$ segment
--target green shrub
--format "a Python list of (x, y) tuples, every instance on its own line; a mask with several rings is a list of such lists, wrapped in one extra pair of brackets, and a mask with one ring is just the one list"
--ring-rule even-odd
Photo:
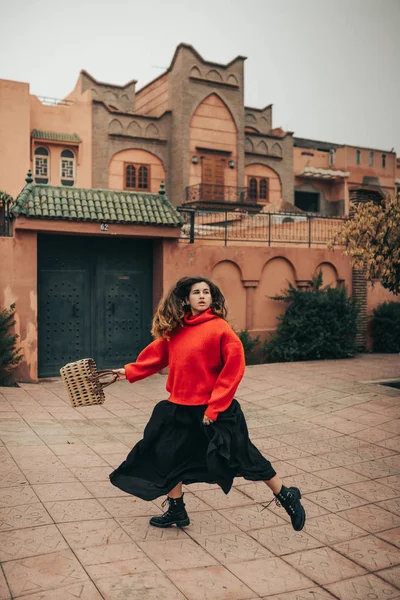
[(347, 296), (346, 288), (322, 287), (322, 272), (313, 279), (311, 290), (302, 291), (298, 290), (290, 284), (284, 295), (273, 299), (282, 300), (288, 303), (288, 307), (284, 315), (280, 316), (276, 334), (266, 341), (263, 347), (263, 351), (267, 362), (278, 362), (344, 358), (354, 356), (357, 351), (356, 340), (358, 308), (356, 302)]
[(251, 337), (249, 332), (246, 328), (237, 333), (243, 345), (245, 356), (246, 364), (249, 365), (258, 363), (259, 359), (256, 352), (256, 348), (260, 345), (260, 339), (258, 335), (255, 339)]
[(0, 385), (10, 385), (12, 378), (12, 371), (19, 363), (22, 359), (22, 354), (21, 349), (16, 347), (18, 335), (10, 333), (10, 329), (15, 325), (15, 304), (11, 304), (10, 308), (0, 311)]
[(400, 352), (400, 302), (385, 302), (374, 309), (372, 320), (372, 328), (373, 348), (374, 352), (387, 353), (395, 353)]

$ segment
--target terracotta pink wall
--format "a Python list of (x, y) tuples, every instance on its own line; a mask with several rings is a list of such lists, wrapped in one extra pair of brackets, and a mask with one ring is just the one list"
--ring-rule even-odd
[[(231, 114), (222, 100), (216, 94), (212, 94), (203, 100), (194, 113), (190, 125), (190, 140), (189, 144), (190, 152), (190, 162), (189, 185), (195, 185), (201, 183), (202, 179), (202, 173), (201, 158), (196, 165), (192, 164), (192, 155), (202, 155), (197, 149), (197, 147), (223, 151), (229, 151), (231, 154), (228, 159), (233, 159), (237, 166), (237, 130)], [(237, 186), (237, 169), (229, 169), (227, 163), (224, 174), (225, 179), (224, 186)]]
[(384, 302), (400, 302), (400, 294), (398, 297), (382, 287), (382, 286), (378, 281), (373, 285), (369, 284), (368, 288), (367, 305), (367, 311), (368, 315), (371, 315), (374, 308), (376, 308), (380, 304)]
[(294, 285), (304, 286), (312, 280), (313, 275), (321, 268), (323, 272), (324, 284), (336, 285), (339, 281), (345, 283), (351, 294), (351, 268), (346, 257), (339, 251), (331, 252), (325, 249), (284, 247), (280, 248), (232, 246), (227, 247), (201, 244), (185, 245), (175, 242), (163, 241), (163, 279), (165, 292), (180, 277), (186, 275), (202, 275), (214, 279), (221, 287), (229, 304), (230, 321), (236, 329), (247, 328), (255, 334), (263, 336), (276, 329), (276, 319), (285, 309), (284, 303), (271, 300), (270, 296), (279, 295), (287, 286), (288, 280)]
[(37, 379), (37, 241), (37, 234), (33, 231), (17, 232), (13, 238), (0, 237), (0, 309), (9, 307), (12, 303), (16, 303), (16, 322), (15, 331), (19, 336), (18, 342), (23, 351), (23, 360), (17, 369), (16, 373), (18, 380), (27, 381), (33, 381)]
[[(369, 166), (369, 150), (350, 146), (345, 146), (336, 150), (335, 157), (335, 164), (333, 168), (342, 169), (351, 173), (348, 179), (349, 185), (354, 184), (362, 184), (364, 176), (373, 177), (379, 177), (380, 185), (390, 193), (394, 192), (394, 184), (396, 168), (396, 157), (394, 153), (373, 150), (374, 156), (374, 162), (373, 166)], [(356, 165), (356, 152), (358, 148), (361, 152), (360, 165)], [(386, 154), (386, 167), (383, 169), (381, 161), (382, 154)]]
[(168, 108), (168, 75), (166, 74), (159, 78), (151, 84), (136, 93), (135, 100), (135, 105), (134, 109), (136, 113), (151, 116), (161, 116)]
[[(294, 147), (294, 172), (295, 176), (307, 167), (341, 170), (349, 173), (345, 183), (351, 188), (356, 188), (359, 184), (363, 184), (364, 177), (378, 177), (381, 187), (388, 193), (393, 194), (395, 190), (396, 166), (396, 155), (392, 153), (370, 149), (373, 153), (373, 165), (369, 166), (369, 154), (370, 150), (351, 146), (344, 146), (336, 149), (334, 164), (329, 165), (329, 152), (321, 152), (313, 149)], [(339, 199), (343, 199), (346, 195), (344, 188), (345, 184), (344, 180), (325, 182), (320, 180), (295, 177), (296, 188), (305, 183), (312, 183), (313, 187), (323, 190), (327, 200), (332, 201)], [(361, 151), (360, 164), (357, 166), (356, 155), (357, 150)], [(382, 154), (386, 154), (386, 167), (382, 168)]]
[(0, 189), (15, 197), (25, 185), (25, 178), (30, 167), (30, 100), (28, 84), (4, 80), (0, 80)]
[(295, 147), (293, 149), (294, 173), (296, 174), (303, 171), (304, 167), (311, 167), (327, 169), (330, 168), (338, 168), (329, 166), (329, 152), (323, 152), (312, 149)]
[[(75, 96), (73, 104), (66, 106), (45, 106), (35, 96), (31, 96), (31, 108), (30, 127), (27, 132), (28, 140), (32, 129), (70, 134), (77, 133), (82, 141), (77, 149), (71, 147), (76, 156), (76, 172), (75, 187), (91, 187), (92, 183), (92, 121), (91, 92), (87, 91), (83, 95)], [(62, 150), (70, 147), (67, 145), (53, 144), (35, 140), (35, 145), (44, 145), (50, 150), (50, 185), (61, 185), (60, 156)], [(31, 165), (33, 171), (33, 159)]]
[(163, 164), (159, 158), (149, 152), (143, 150), (129, 149), (117, 153), (111, 158), (109, 169), (109, 180), (108, 185), (109, 189), (120, 190), (124, 190), (124, 163), (137, 163), (149, 165), (150, 169), (151, 185), (149, 190), (153, 193), (158, 193), (162, 180), (165, 184), (166, 179), (166, 175)]

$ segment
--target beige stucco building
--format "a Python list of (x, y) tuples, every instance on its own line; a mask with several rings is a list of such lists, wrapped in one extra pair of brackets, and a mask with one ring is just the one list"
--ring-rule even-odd
[[(350, 293), (354, 282), (352, 270), (340, 249), (330, 253), (325, 245), (341, 221), (333, 218), (348, 214), (350, 198), (361, 200), (393, 192), (400, 176), (394, 153), (299, 139), (273, 124), (273, 107), (255, 108), (244, 106), (244, 57), (239, 56), (224, 66), (203, 59), (191, 45), (179, 45), (167, 71), (137, 91), (135, 79), (122, 86), (100, 82), (83, 70), (73, 91), (60, 102), (31, 95), (27, 83), (0, 80), (0, 189), (17, 201), (11, 204), (11, 223), (6, 217), (6, 203), (0, 208), (3, 227), (0, 239), (0, 307), (17, 304), (17, 329), (25, 355), (17, 374), (26, 381), (57, 374), (61, 365), (84, 355), (93, 356), (101, 366), (117, 366), (134, 358), (149, 338), (151, 314), (162, 293), (181, 275), (202, 273), (217, 280), (227, 297), (233, 326), (264, 336), (276, 328), (276, 319), (285, 307), (270, 298), (290, 283), (306, 289), (314, 274), (322, 269), (325, 283), (348, 286)], [(365, 287), (362, 300), (367, 311), (389, 295), (378, 286), (368, 292)]]

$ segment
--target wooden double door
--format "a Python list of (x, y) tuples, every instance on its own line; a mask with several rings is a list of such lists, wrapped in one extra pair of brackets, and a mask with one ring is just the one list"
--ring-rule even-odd
[(152, 242), (138, 240), (101, 238), (85, 236), (59, 236), (43, 235), (38, 237), (38, 363), (39, 377), (58, 376), (60, 368), (66, 363), (87, 357), (94, 358), (98, 368), (116, 368), (135, 360), (138, 354), (149, 341), (152, 312)]
[(202, 184), (203, 200), (224, 200), (225, 194), (225, 185), (224, 187), (225, 177), (226, 159), (219, 156), (202, 156)]

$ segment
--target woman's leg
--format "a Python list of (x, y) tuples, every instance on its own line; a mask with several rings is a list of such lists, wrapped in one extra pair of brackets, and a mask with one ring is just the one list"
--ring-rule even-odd
[(168, 493), (168, 497), (173, 498), (173, 499), (180, 498), (182, 495), (182, 482), (180, 482)]
[(152, 517), (150, 520), (150, 524), (156, 527), (169, 527), (172, 525), (176, 525), (179, 527), (189, 526), (190, 520), (186, 510), (183, 498), (182, 486), (182, 482), (180, 482), (169, 492), (166, 499), (162, 504), (163, 508), (168, 503), (168, 509), (162, 516), (156, 517)]
[[(269, 480), (264, 480), (264, 482), (271, 490), (273, 492), (276, 499), (281, 504), (288, 514), (290, 516), (293, 528), (297, 531), (301, 530), (304, 526), (306, 515), (303, 507), (300, 501), (301, 497), (301, 494), (299, 489), (295, 487), (288, 488), (284, 486), (282, 481), (277, 474)], [(263, 508), (267, 508), (269, 504), (268, 505)]]
[(280, 479), (278, 475), (275, 475), (274, 477), (269, 480), (265, 480), (264, 482), (271, 490), (275, 495), (279, 493), (281, 491), (283, 484), (282, 480)]

